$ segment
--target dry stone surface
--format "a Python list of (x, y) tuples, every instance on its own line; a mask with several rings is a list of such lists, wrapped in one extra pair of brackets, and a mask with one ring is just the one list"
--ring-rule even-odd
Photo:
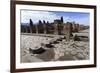
[(65, 61), (70, 60), (85, 60), (89, 59), (89, 42), (80, 41), (76, 41), (76, 42), (72, 40), (68, 41), (67, 42), (64, 38), (61, 42), (60, 40), (59, 43), (53, 44), (53, 43), (51, 44), (55, 47), (52, 48), (48, 48), (44, 47), (42, 48), (46, 49), (46, 52), (45, 52), (41, 54), (36, 54), (34, 55), (33, 53), (33, 55), (29, 53), (29, 48), (32, 48), (34, 51), (34, 49), (38, 49), (40, 47), (44, 45), (42, 44), (48, 44), (54, 41), (55, 41), (61, 37), (55, 37), (53, 38), (41, 36), (21, 35), (21, 62), (37, 62), (52, 61), (60, 61), (67, 60)]

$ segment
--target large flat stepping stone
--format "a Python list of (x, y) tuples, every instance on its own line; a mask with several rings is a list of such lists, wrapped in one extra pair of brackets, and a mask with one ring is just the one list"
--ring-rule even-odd
[(77, 51), (76, 50), (72, 50), (71, 53), (71, 55), (76, 55), (77, 53)]
[(60, 57), (58, 60), (63, 61), (65, 61), (74, 60), (73, 56), (69, 54), (70, 55), (65, 55)]
[(83, 60), (84, 59), (84, 55), (82, 53), (78, 53), (76, 56), (79, 60)]
[(38, 58), (34, 56), (32, 56), (29, 54), (26, 55), (21, 57), (21, 61), (22, 63), (26, 63), (37, 62), (43, 62), (43, 60)]
[(43, 60), (44, 61), (52, 61), (50, 60), (54, 59), (55, 53), (53, 48), (49, 48), (51, 49), (46, 50), (44, 53), (36, 55), (36, 57)]
[(40, 54), (45, 52), (47, 50), (41, 47), (37, 49), (33, 49), (29, 48), (29, 52), (33, 54)]

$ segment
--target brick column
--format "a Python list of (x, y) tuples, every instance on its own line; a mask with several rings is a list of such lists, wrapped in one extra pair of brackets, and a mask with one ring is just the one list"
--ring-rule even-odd
[(66, 41), (69, 41), (72, 33), (72, 24), (68, 22), (68, 23), (65, 24), (63, 28), (64, 33), (66, 38)]

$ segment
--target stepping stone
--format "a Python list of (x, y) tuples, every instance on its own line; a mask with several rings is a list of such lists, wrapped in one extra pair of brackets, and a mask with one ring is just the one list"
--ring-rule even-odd
[(75, 60), (77, 60), (79, 59), (75, 56), (73, 56), (74, 61)]
[(77, 56), (78, 59), (80, 60), (84, 59), (84, 55), (80, 53), (78, 53)]
[(29, 48), (29, 52), (33, 54), (40, 54), (45, 52), (46, 50), (43, 48), (41, 47), (37, 49), (33, 49)]
[(57, 41), (62, 41), (62, 39), (57, 39)]
[(59, 55), (57, 53), (54, 58), (56, 61), (59, 57)]
[(65, 52), (66, 55), (69, 55), (71, 53), (69, 52)]
[(71, 50), (71, 55), (76, 55), (77, 53), (77, 51), (73, 50), (72, 52)]
[(51, 44), (45, 44), (45, 47), (49, 48), (53, 48), (55, 47)]
[(53, 41), (52, 44), (58, 44), (60, 42), (57, 41)]

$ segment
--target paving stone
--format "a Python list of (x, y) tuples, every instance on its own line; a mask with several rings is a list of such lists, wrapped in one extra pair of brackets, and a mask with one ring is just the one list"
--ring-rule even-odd
[(71, 53), (71, 55), (76, 55), (77, 53), (77, 51), (76, 50), (72, 50)]
[(84, 59), (84, 55), (80, 53), (78, 53), (77, 56), (78, 59)]
[(68, 55), (71, 53), (67, 51), (66, 50), (65, 54)]

